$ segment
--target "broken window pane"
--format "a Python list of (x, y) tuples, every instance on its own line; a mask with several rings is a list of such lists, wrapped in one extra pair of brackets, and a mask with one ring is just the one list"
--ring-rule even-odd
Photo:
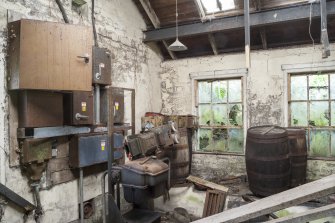
[(218, 105), (213, 105), (213, 125), (219, 126), (223, 126), (228, 125), (227, 110), (227, 105), (225, 104), (216, 104)]
[(307, 100), (307, 76), (292, 76), (291, 79), (291, 100)]
[(242, 104), (233, 104), (229, 105), (229, 124), (232, 126), (242, 126), (243, 122), (243, 121)]
[(335, 131), (332, 131), (331, 140), (331, 156), (335, 156)]
[(241, 102), (242, 100), (241, 80), (229, 80), (229, 85), (228, 94), (229, 102)]
[(328, 85), (328, 75), (311, 75), (309, 78), (309, 99), (312, 100), (318, 100), (327, 99), (329, 98)]
[(331, 99), (335, 99), (335, 74), (331, 74), (330, 77), (330, 85), (331, 95)]
[(211, 83), (209, 82), (205, 82), (205, 81), (203, 82), (198, 82), (199, 94), (199, 103), (210, 103), (211, 101)]
[(228, 151), (231, 152), (243, 152), (244, 146), (244, 136), (243, 129), (229, 129), (228, 146)]
[(227, 101), (227, 81), (216, 81), (212, 83), (212, 102), (217, 103), (226, 103)]
[(334, 101), (332, 102), (331, 103), (331, 126), (335, 126), (335, 101)]
[(207, 150), (206, 148), (209, 146), (212, 140), (212, 133), (210, 129), (199, 129), (199, 149), (202, 150)]
[(219, 152), (226, 152), (228, 149), (228, 133), (227, 129), (213, 129), (213, 141), (211, 145), (210, 146), (212, 150), (212, 151)]
[(212, 118), (212, 114), (211, 105), (199, 105), (199, 124), (202, 125), (208, 125), (212, 124), (211, 122)]
[(311, 102), (310, 105), (310, 116), (309, 125), (314, 126), (329, 126), (329, 103), (327, 102)]
[(291, 126), (308, 126), (307, 109), (307, 102), (292, 102), (290, 106), (291, 108)]
[(329, 144), (330, 140), (330, 131), (326, 130), (311, 130), (310, 139), (310, 155), (313, 156), (329, 156), (330, 152)]

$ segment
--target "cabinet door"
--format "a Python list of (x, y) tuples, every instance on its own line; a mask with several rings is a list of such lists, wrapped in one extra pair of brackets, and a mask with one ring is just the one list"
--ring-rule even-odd
[[(91, 28), (83, 26), (31, 20), (21, 20), (20, 67), (20, 88), (27, 89), (62, 90), (80, 90), (87, 91), (91, 90), (92, 78), (92, 55), (91, 50), (93, 42), (92, 37)], [(83, 56), (88, 56), (89, 60), (85, 62)]]

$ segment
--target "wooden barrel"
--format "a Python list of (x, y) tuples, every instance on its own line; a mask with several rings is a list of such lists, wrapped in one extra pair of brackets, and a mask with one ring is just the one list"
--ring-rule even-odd
[(288, 138), (287, 131), (283, 128), (276, 126), (259, 126), (255, 127), (249, 128), (247, 132), (246, 153), (246, 166), (250, 190), (256, 195), (267, 196), (287, 190), (289, 188), (290, 178), (290, 162), (288, 146)]
[(186, 181), (186, 179), (189, 175), (189, 167), (190, 163), (189, 148), (187, 144), (175, 144), (173, 145), (164, 147), (156, 157), (161, 158), (168, 157), (171, 163), (171, 184), (182, 183)]
[(288, 147), (290, 152), (291, 170), (291, 174), (290, 185), (291, 187), (295, 187), (304, 184), (306, 181), (307, 158), (307, 153), (306, 134), (305, 130), (300, 128), (287, 128), (288, 136)]

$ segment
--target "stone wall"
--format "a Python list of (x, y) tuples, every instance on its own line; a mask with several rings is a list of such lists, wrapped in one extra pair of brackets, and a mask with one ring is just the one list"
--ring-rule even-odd
[[(136, 129), (140, 130), (140, 118), (147, 111), (154, 111), (159, 112), (161, 104), (160, 97), (153, 97), (160, 94), (160, 88), (159, 74), (161, 58), (155, 51), (142, 43), (143, 35), (142, 30), (146, 29), (143, 19), (135, 5), (131, 0), (98, 0), (95, 7), (96, 25), (100, 46), (109, 48), (112, 52), (112, 86), (119, 87), (134, 88), (136, 92)], [(14, 123), (8, 123), (9, 117), (8, 93), (6, 89), (6, 51), (7, 21), (13, 21), (23, 18), (63, 22), (61, 14), (55, 1), (45, 0), (6, 0), (0, 2), (0, 165), (0, 179), (2, 183), (29, 201), (34, 203), (31, 191), (26, 178), (19, 167), (9, 167), (9, 155), (11, 149), (9, 145), (9, 125)], [(78, 195), (78, 180), (55, 186), (50, 189), (41, 191), (41, 201), (45, 212), (40, 222), (71, 222), (79, 218)], [(61, 0), (64, 6), (71, 23), (91, 26), (91, 1), (78, 9), (72, 8), (70, 0)], [(101, 174), (96, 174), (84, 178), (84, 201), (101, 195), (101, 187), (100, 182)], [(8, 204), (5, 209), (3, 222), (14, 223), (23, 222), (23, 214)], [(28, 222), (34, 222), (33, 217), (29, 215)]]

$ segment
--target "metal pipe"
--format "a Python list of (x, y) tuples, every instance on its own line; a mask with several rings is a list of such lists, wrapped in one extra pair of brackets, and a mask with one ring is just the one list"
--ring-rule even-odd
[(162, 160), (163, 162), (166, 161), (168, 162), (168, 168), (169, 166), (168, 173), (168, 189), (170, 189), (170, 185), (171, 171), (170, 173), (171, 167), (171, 163), (169, 158), (166, 157), (159, 160)]
[(33, 189), (35, 199), (36, 203), (36, 207), (34, 215), (35, 221), (36, 223), (40, 223), (40, 216), (43, 215), (42, 205), (41, 204), (39, 192), (39, 183), (34, 183), (32, 184), (31, 185), (31, 186)]
[(120, 210), (121, 210), (120, 207), (121, 203), (120, 205), (120, 183), (118, 182), (116, 186), (116, 191), (117, 195), (116, 193), (117, 201), (117, 205), (119, 209)]
[(102, 186), (102, 201), (103, 217), (103, 223), (106, 223), (106, 205), (105, 190), (105, 178), (108, 172), (109, 171), (105, 171), (102, 176), (101, 182)]
[[(100, 124), (100, 86), (99, 84), (95, 84), (94, 90), (94, 94), (95, 100), (94, 99), (95, 115), (95, 124)], [(93, 75), (95, 75), (94, 73)]]
[(80, 223), (84, 223), (84, 212), (83, 197), (83, 170), (84, 169), (80, 168), (80, 172), (79, 185), (79, 189), (80, 205)]

